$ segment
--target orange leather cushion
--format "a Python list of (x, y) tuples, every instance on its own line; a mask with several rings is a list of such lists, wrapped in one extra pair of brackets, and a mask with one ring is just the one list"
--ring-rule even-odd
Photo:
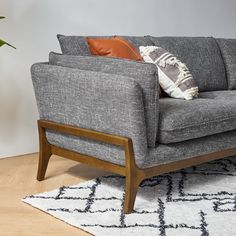
[(92, 55), (103, 56), (107, 56), (112, 57), (121, 58), (139, 61), (143, 61), (142, 57), (140, 55), (136, 50), (133, 45), (123, 38), (121, 37), (115, 36), (111, 38), (86, 38)]

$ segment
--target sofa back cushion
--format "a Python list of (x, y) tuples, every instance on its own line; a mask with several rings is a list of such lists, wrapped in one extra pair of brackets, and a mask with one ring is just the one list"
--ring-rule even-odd
[(217, 39), (217, 42), (221, 50), (222, 56), (224, 60), (227, 76), (228, 85), (228, 89), (233, 90), (235, 90), (236, 88), (236, 39)]
[[(146, 63), (135, 61), (108, 57), (86, 56), (79, 56), (67, 55), (59, 54), (51, 52), (49, 56), (49, 64), (61, 66), (65, 67), (76, 68), (82, 70), (97, 71), (105, 73), (127, 76), (134, 79), (141, 87), (143, 92), (143, 96), (145, 113), (145, 119), (147, 130), (147, 142), (149, 147), (155, 147), (159, 114), (158, 110), (159, 106), (158, 100), (157, 83), (158, 78), (157, 73), (157, 69), (154, 64)], [(110, 77), (113, 78), (113, 76)]]
[(91, 55), (88, 45), (84, 36), (66, 36), (58, 34), (57, 37), (63, 54), (73, 55), (77, 55), (86, 56)]
[[(91, 55), (88, 44), (87, 45), (86, 37), (84, 36), (70, 36), (60, 35), (61, 34), (57, 35), (58, 40), (63, 54), (74, 55), (86, 56)], [(139, 46), (148, 46), (153, 45), (153, 43), (150, 38), (150, 36), (120, 36), (122, 37), (129, 41), (137, 50), (138, 51), (139, 50)], [(110, 38), (114, 36), (112, 36), (87, 36), (90, 38)]]
[(165, 49), (179, 58), (182, 62), (186, 64), (193, 76), (199, 88), (199, 91), (205, 91), (222, 90), (227, 89), (227, 82), (226, 78), (224, 65), (220, 50), (215, 39), (211, 37), (150, 37), (155, 45), (156, 46), (161, 47)]

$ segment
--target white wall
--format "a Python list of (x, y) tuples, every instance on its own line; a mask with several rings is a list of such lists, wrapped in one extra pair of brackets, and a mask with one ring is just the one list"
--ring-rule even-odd
[(110, 0), (0, 0), (0, 15), (7, 16), (6, 20), (0, 22), (0, 36), (16, 46), (17, 50), (6, 47), (0, 48), (0, 157), (13, 156), (37, 151), (37, 133), (36, 122), (38, 115), (29, 72), (31, 64), (38, 61), (46, 61), (50, 50), (59, 51), (56, 35), (58, 33), (80, 35), (110, 35), (114, 34), (129, 35), (176, 35), (197, 36), (236, 37), (236, 30), (235, 26), (236, 20), (236, 0), (230, 0)]

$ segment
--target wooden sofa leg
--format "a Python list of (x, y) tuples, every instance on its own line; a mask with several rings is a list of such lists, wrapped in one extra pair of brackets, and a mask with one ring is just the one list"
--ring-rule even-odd
[(136, 165), (135, 161), (133, 148), (133, 144), (131, 139), (128, 139), (126, 143), (125, 144), (125, 154), (126, 160), (125, 164), (126, 170), (125, 196), (124, 209), (124, 213), (127, 214), (131, 213), (133, 210), (136, 197), (139, 186), (142, 180), (139, 170)]
[(40, 122), (38, 122), (39, 140), (40, 151), (39, 152), (39, 159), (38, 166), (37, 179), (38, 181), (42, 181), (44, 179), (48, 164), (50, 158), (52, 154), (51, 151), (51, 147), (46, 138), (46, 135), (45, 128), (44, 128), (40, 126)]
[(140, 181), (133, 176), (129, 175), (131, 176), (126, 176), (125, 196), (124, 208), (124, 212), (125, 214), (129, 214), (132, 213), (134, 206), (135, 201), (138, 189), (141, 181)]

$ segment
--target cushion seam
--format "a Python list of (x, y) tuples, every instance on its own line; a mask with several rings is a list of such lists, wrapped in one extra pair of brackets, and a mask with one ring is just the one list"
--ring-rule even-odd
[(222, 62), (224, 66), (225, 79), (227, 84), (227, 89), (229, 89), (229, 84), (230, 86), (228, 75), (228, 66), (225, 60), (225, 57), (222, 49), (221, 48), (220, 44), (216, 38), (214, 38), (215, 41), (217, 46), (220, 53), (220, 54), (222, 61)]
[[(67, 56), (71, 57), (75, 57), (78, 55), (74, 55), (60, 54), (55, 54), (53, 51), (53, 54), (52, 54), (54, 58), (51, 58), (51, 60), (52, 62), (55, 57), (60, 57), (65, 62), (74, 62), (74, 60), (72, 59), (64, 58), (62, 57), (67, 57)], [(151, 71), (143, 71), (146, 69), (140, 68), (136, 69), (135, 67), (136, 71), (137, 71), (145, 75), (151, 75), (155, 76), (157, 70), (156, 69), (150, 72)], [(132, 70), (135, 68), (129, 67), (128, 68)], [(110, 64), (109, 64), (110, 62), (106, 65), (114, 65), (112, 64), (113, 62)], [(98, 58), (101, 56), (92, 56)], [(143, 63), (144, 65), (149, 64), (147, 63)], [(113, 58), (112, 56), (112, 59), (116, 59), (118, 58)], [(79, 56), (79, 57), (83, 57), (83, 56)], [(125, 62), (128, 60), (124, 60)], [(123, 59), (119, 59), (122, 60), (123, 62)], [(106, 63), (105, 61), (102, 62)], [(136, 62), (140, 63), (139, 61)], [(85, 56), (85, 57), (89, 57), (87, 56)]]
[[(154, 134), (152, 135), (154, 139), (153, 138), (153, 142), (149, 141), (151, 142), (150, 147), (155, 147), (155, 144), (157, 140), (157, 134), (159, 123), (158, 125), (159, 117), (159, 99), (158, 88), (156, 92), (155, 90), (154, 105), (155, 106), (154, 110), (156, 122), (154, 126), (154, 132), (153, 132)], [(159, 80), (158, 73), (156, 70), (155, 75), (155, 88), (157, 88), (159, 84)]]
[(222, 119), (223, 118), (218, 118), (212, 121), (207, 122), (203, 122), (199, 124), (190, 125), (181, 127), (182, 128), (170, 129), (158, 129), (161, 131), (172, 131), (184, 129), (193, 127), (203, 125), (217, 122), (222, 121), (233, 119), (235, 119), (236, 117), (236, 116), (233, 116), (228, 118)]

